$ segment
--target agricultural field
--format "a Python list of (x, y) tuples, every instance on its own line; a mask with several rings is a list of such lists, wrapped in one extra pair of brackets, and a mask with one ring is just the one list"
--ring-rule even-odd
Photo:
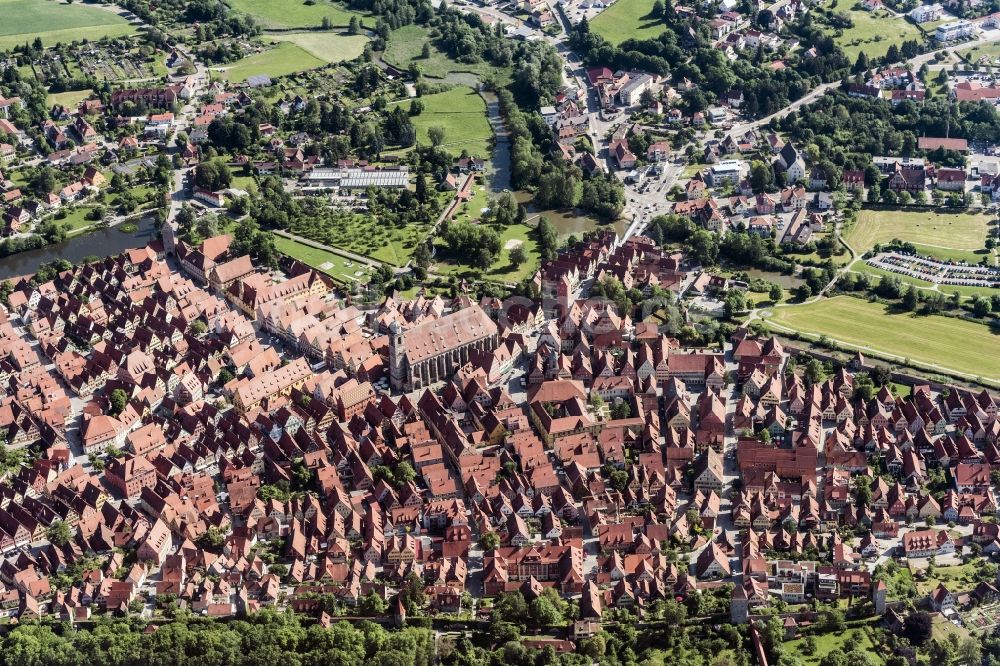
[(654, 0), (616, 0), (611, 6), (603, 11), (590, 22), (591, 29), (605, 38), (611, 43), (617, 45), (628, 39), (648, 39), (656, 37), (666, 30), (663, 20), (650, 16)]
[(65, 43), (86, 38), (96, 40), (106, 36), (119, 36), (134, 33), (136, 29), (113, 12), (80, 3), (68, 4), (46, 0), (0, 0), (0, 12), (5, 17), (0, 23), (0, 49), (9, 49), (40, 37), (45, 46), (52, 46), (59, 42)]
[(272, 39), (282, 42), (292, 43), (313, 56), (327, 63), (335, 63), (353, 60), (359, 57), (363, 52), (368, 38), (362, 35), (352, 35), (323, 31), (314, 31), (310, 32), (293, 32), (270, 35)]
[(936, 366), (1000, 382), (1000, 358), (991, 352), (1000, 342), (1000, 337), (984, 325), (958, 319), (935, 315), (921, 316), (910, 313), (896, 313), (890, 307), (846, 296), (823, 299), (807, 304), (775, 308), (766, 322), (779, 331), (785, 329), (816, 335), (825, 335), (836, 341), (912, 360), (928, 366)]
[(236, 61), (227, 65), (218, 72), (221, 77), (231, 82), (236, 83), (244, 81), (251, 76), (264, 75), (274, 78), (309, 69), (320, 67), (326, 63), (297, 45), (290, 42), (283, 42), (277, 44), (272, 48)]
[[(485, 100), (470, 88), (465, 86), (457, 86), (445, 92), (429, 95), (419, 98), (424, 104), (423, 112), (411, 118), (417, 134), (417, 142), (424, 145), (429, 144), (428, 129), (435, 126), (442, 127), (445, 131), (443, 145), (452, 154), (457, 155), (466, 149), (470, 155), (475, 155), (485, 158), (489, 156), (489, 143), (492, 137), (492, 129), (488, 120)], [(395, 103), (409, 105), (411, 100), (403, 100)]]
[(366, 20), (362, 14), (354, 12), (339, 4), (324, 0), (319, 0), (314, 4), (307, 4), (300, 0), (231, 0), (227, 3), (235, 10), (254, 16), (264, 28), (316, 28), (322, 25), (323, 18), (329, 18), (332, 26), (347, 27), (352, 16), (358, 16), (366, 27), (373, 27), (374, 23), (370, 18)]
[(978, 264), (986, 254), (985, 245), (990, 218), (986, 214), (959, 212), (876, 210), (861, 210), (857, 222), (845, 233), (845, 239), (859, 255), (871, 249), (875, 244), (888, 242), (895, 239), (913, 243), (921, 253), (947, 260), (959, 260)]
[(278, 236), (274, 236), (276, 246), (279, 252), (302, 262), (320, 271), (341, 282), (347, 282), (362, 279), (370, 273), (370, 268), (333, 253), (305, 245), (294, 240)]
[[(923, 35), (917, 27), (903, 19), (890, 16), (886, 11), (870, 12), (863, 10), (850, 9), (846, 11), (853, 22), (853, 27), (844, 30), (842, 35), (835, 37), (835, 41), (843, 50), (850, 61), (854, 62), (862, 51), (872, 58), (884, 56), (892, 44), (898, 46), (904, 41), (911, 40), (922, 41)], [(827, 28), (829, 34), (835, 31), (831, 28)]]
[(416, 63), (420, 68), (422, 74), (432, 78), (443, 78), (449, 74), (459, 72), (470, 72), (478, 75), (500, 70), (487, 63), (466, 64), (456, 62), (431, 44), (429, 58), (422, 58), (422, 46), (431, 40), (429, 32), (424, 26), (414, 25), (407, 25), (394, 30), (390, 34), (383, 58), (387, 63), (401, 69), (408, 69), (411, 63)]

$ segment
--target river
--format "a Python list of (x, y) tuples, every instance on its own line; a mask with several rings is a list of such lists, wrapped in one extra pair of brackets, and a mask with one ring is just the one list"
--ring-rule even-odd
[(0, 259), (0, 280), (34, 273), (41, 264), (60, 259), (64, 259), (77, 264), (90, 255), (102, 257), (116, 255), (126, 250), (145, 246), (157, 236), (153, 218), (148, 216), (141, 219), (138, 224), (138, 230), (134, 233), (125, 233), (115, 228), (105, 228), (72, 237), (65, 241), (35, 250), (20, 253)]

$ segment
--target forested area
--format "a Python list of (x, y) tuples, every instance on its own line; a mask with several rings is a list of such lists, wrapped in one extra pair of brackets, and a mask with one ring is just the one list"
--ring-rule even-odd
[(296, 615), (265, 611), (244, 620), (225, 622), (185, 617), (150, 631), (139, 621), (110, 620), (97, 622), (90, 630), (74, 629), (68, 625), (28, 624), (16, 627), (4, 636), (0, 645), (0, 665), (21, 666), (73, 666), (87, 664), (106, 666), (166, 666), (196, 664), (200, 666), (246, 665), (251, 666), (321, 666), (428, 666), (433, 660), (433, 638), (429, 630), (416, 628), (389, 631), (369, 621), (355, 626), (342, 622), (326, 629), (314, 624), (307, 627)]

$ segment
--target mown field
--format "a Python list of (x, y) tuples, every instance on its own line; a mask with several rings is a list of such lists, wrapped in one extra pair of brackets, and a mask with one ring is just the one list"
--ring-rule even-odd
[(650, 16), (654, 0), (616, 0), (613, 5), (603, 11), (590, 22), (591, 29), (605, 38), (611, 43), (616, 45), (628, 39), (647, 39), (656, 37), (667, 29), (662, 19)]
[(298, 260), (328, 275), (341, 282), (357, 281), (370, 273), (367, 266), (352, 261), (333, 253), (305, 245), (294, 240), (274, 235), (276, 247), (281, 253)]
[(313, 28), (321, 26), (324, 17), (329, 18), (332, 26), (347, 27), (352, 16), (358, 16), (363, 25), (370, 27), (374, 25), (370, 18), (366, 21), (362, 14), (348, 10), (345, 6), (325, 0), (317, 0), (315, 4), (309, 5), (300, 0), (228, 0), (227, 4), (236, 10), (254, 16), (263, 27), (270, 28)]
[(989, 218), (986, 214), (960, 212), (878, 210), (861, 210), (858, 215), (857, 222), (845, 233), (845, 240), (861, 255), (876, 244), (898, 239), (913, 243), (921, 253), (947, 260), (962, 260), (977, 264), (986, 255), (985, 246)]
[[(441, 127), (445, 130), (443, 146), (456, 156), (466, 149), (472, 155), (476, 155), (485, 159), (489, 157), (489, 141), (492, 136), (492, 129), (488, 120), (485, 101), (475, 91), (465, 86), (457, 86), (444, 92), (418, 98), (425, 104), (423, 112), (411, 118), (417, 133), (417, 142), (423, 145), (429, 144), (428, 129), (435, 126)], [(404, 100), (395, 103), (409, 106), (411, 100)]]
[(274, 78), (323, 66), (325, 62), (294, 43), (288, 42), (280, 42), (266, 50), (226, 65), (224, 69), (218, 73), (222, 78), (235, 83), (241, 82), (252, 76), (265, 75)]
[(362, 35), (352, 35), (329, 32), (296, 32), (271, 35), (271, 38), (280, 42), (292, 43), (313, 56), (327, 63), (335, 63), (353, 60), (359, 57), (363, 52), (368, 38)]
[(809, 304), (775, 308), (766, 321), (801, 332), (827, 336), (837, 341), (869, 348), (929, 365), (937, 365), (994, 381), (1000, 380), (1000, 357), (994, 353), (1000, 341), (1000, 336), (981, 324), (937, 315), (921, 316), (910, 313), (896, 313), (886, 306), (846, 296), (825, 298)]
[(0, 14), (3, 18), (0, 22), (0, 49), (8, 49), (40, 37), (45, 46), (52, 46), (59, 42), (67, 42), (84, 39), (95, 40), (105, 36), (119, 36), (135, 32), (135, 28), (113, 12), (79, 3), (66, 4), (49, 0), (0, 0)]

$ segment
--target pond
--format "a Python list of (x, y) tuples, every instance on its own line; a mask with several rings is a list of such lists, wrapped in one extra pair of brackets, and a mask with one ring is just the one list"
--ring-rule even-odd
[(105, 228), (72, 237), (63, 242), (51, 245), (35, 250), (15, 254), (0, 260), (0, 280), (34, 273), (40, 265), (59, 259), (65, 259), (73, 263), (79, 263), (87, 256), (97, 256), (102, 257), (116, 255), (128, 249), (143, 247), (156, 238), (156, 231), (153, 217), (144, 217), (139, 221), (136, 233), (126, 233), (115, 228)]
[(779, 272), (769, 271), (765, 271), (758, 269), (750, 269), (741, 271), (746, 273), (752, 278), (757, 278), (769, 281), (777, 284), (785, 289), (793, 289), (801, 285), (804, 281), (797, 277), (789, 275), (785, 275)]
[[(574, 210), (540, 210), (529, 202), (526, 210), (528, 210), (527, 223), (534, 226), (538, 217), (545, 216), (554, 227), (560, 240), (564, 240), (571, 235), (581, 236), (588, 231), (608, 229), (612, 229), (622, 236), (629, 226), (629, 220), (619, 219), (612, 223), (604, 223), (592, 217), (580, 214)], [(529, 192), (517, 191), (514, 198), (520, 203), (524, 204), (531, 201), (532, 196)]]

